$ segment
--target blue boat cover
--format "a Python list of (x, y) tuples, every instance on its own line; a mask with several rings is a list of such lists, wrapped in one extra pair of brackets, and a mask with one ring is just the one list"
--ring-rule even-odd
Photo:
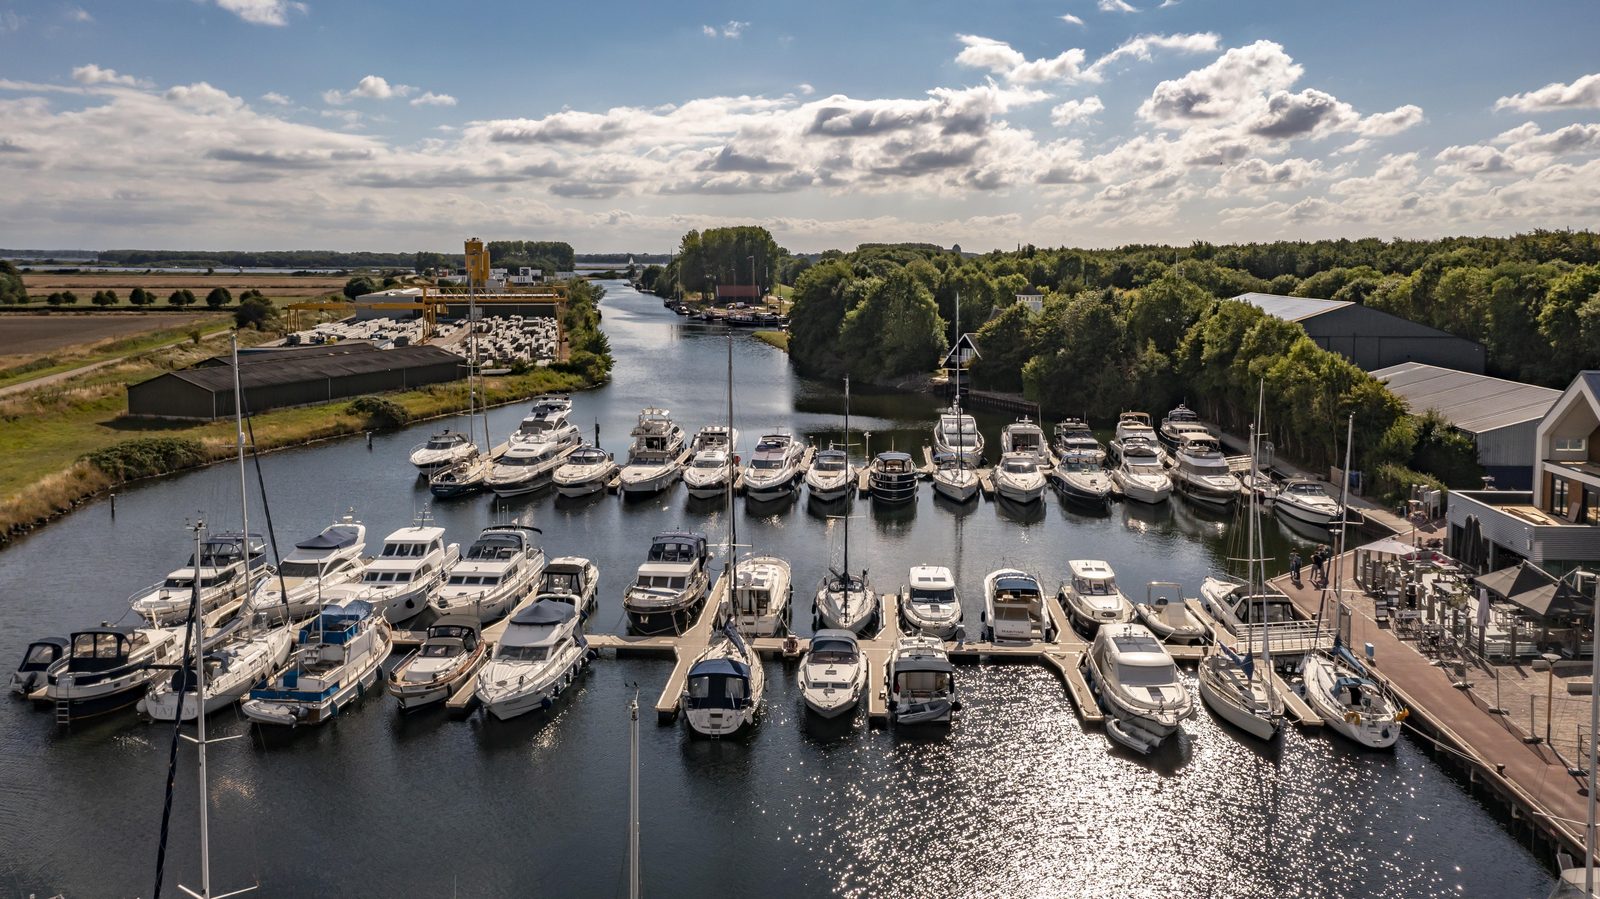
[(748, 679), (749, 675), (749, 666), (736, 660), (725, 658), (716, 658), (697, 662), (692, 667), (689, 673), (689, 677), (713, 675), (730, 675)]
[(573, 606), (559, 601), (538, 601), (517, 612), (512, 619), (512, 623), (522, 625), (548, 625), (562, 623), (574, 617), (576, 612)]
[(307, 549), (337, 549), (350, 546), (358, 541), (360, 534), (360, 530), (354, 526), (346, 525), (334, 525), (325, 529), (316, 536), (296, 544), (296, 548)]

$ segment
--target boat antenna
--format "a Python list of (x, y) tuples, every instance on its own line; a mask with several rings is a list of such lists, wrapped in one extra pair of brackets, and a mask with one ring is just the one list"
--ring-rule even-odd
[(628, 892), (630, 899), (638, 899), (641, 895), (640, 872), (639, 767), (638, 700), (638, 692), (637, 686), (629, 703), (630, 727), (629, 821), (628, 826)]

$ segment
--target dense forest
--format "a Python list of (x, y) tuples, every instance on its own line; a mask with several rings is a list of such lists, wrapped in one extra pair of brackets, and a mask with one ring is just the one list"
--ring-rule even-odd
[[(830, 250), (811, 261), (783, 255), (773, 265), (794, 275), (789, 348), (795, 366), (805, 374), (891, 381), (930, 371), (955, 335), (956, 298), (960, 297), (960, 330), (976, 332), (982, 358), (970, 372), (977, 387), (1025, 393), (1049, 416), (1080, 414), (1104, 424), (1126, 408), (1162, 412), (1183, 399), (1235, 433), (1243, 433), (1254, 414), (1258, 385), (1265, 382), (1267, 431), (1282, 453), (1316, 467), (1338, 461), (1347, 416), (1355, 415), (1358, 465), (1372, 473), (1382, 491), (1418, 479), (1418, 467), (1455, 486), (1474, 486), (1479, 473), (1468, 442), (1431, 417), (1407, 415), (1402, 402), (1346, 359), (1318, 348), (1299, 327), (1228, 299), (1252, 291), (1359, 302), (1485, 343), (1491, 373), (1562, 388), (1579, 369), (1600, 367), (1600, 237), (1591, 232), (1540, 232), (1505, 238), (1296, 241), (1238, 245), (1130, 246), (1104, 250), (1023, 248), (973, 257), (925, 244), (868, 244), (848, 253)], [(1042, 313), (1015, 301), (1018, 294), (1043, 294)], [(660, 293), (668, 275), (689, 256), (683, 254), (656, 277)]]

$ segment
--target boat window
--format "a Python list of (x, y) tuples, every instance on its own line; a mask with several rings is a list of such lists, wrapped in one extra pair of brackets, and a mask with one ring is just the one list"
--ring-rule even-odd
[(96, 634), (79, 634), (74, 637), (72, 655), (77, 658), (116, 659), (121, 657), (121, 640), (117, 634), (98, 633)]
[(498, 659), (507, 661), (538, 662), (547, 660), (550, 656), (551, 648), (547, 646), (510, 646), (502, 644), (499, 648)]
[(757, 458), (752, 461), (752, 469), (769, 470), (779, 469), (783, 467), (784, 460), (781, 458)]
[(514, 557), (522, 544), (516, 536), (508, 534), (494, 534), (480, 537), (468, 550), (467, 558), (473, 560), (493, 561), (498, 560), (508, 560)]
[(1037, 464), (1030, 460), (1023, 460), (1013, 459), (1006, 462), (1005, 467), (1006, 471), (1014, 473), (1031, 473), (1037, 471)]
[(579, 593), (578, 576), (573, 573), (547, 573), (545, 577), (545, 591), (552, 592)]
[(688, 693), (692, 704), (698, 704), (704, 707), (727, 707), (736, 708), (748, 697), (748, 686), (743, 678), (720, 674), (693, 676), (688, 679)]
[(447, 643), (427, 643), (421, 649), (419, 656), (425, 658), (448, 658), (459, 654), (465, 649), (456, 642), (452, 641)]
[(897, 676), (898, 692), (915, 696), (930, 696), (943, 694), (949, 691), (949, 675), (942, 672), (915, 671), (902, 673)]
[(193, 579), (188, 577), (170, 577), (165, 580), (163, 586), (169, 589), (187, 588), (192, 585)]
[(698, 458), (693, 462), (693, 467), (700, 469), (719, 469), (727, 466), (725, 459), (711, 458)]
[(822, 640), (814, 641), (811, 647), (810, 660), (815, 663), (841, 664), (854, 663), (858, 657), (857, 653), (850, 643), (840, 640)]
[(911, 600), (916, 603), (952, 603), (956, 601), (956, 592), (954, 588), (932, 589), (913, 587), (911, 591)]
[(1170, 663), (1162, 665), (1145, 666), (1141, 665), (1118, 665), (1118, 680), (1123, 686), (1148, 687), (1170, 686), (1178, 682), (1176, 668)]
[(44, 644), (31, 646), (26, 653), (21, 667), (25, 669), (31, 666), (38, 667), (53, 661), (57, 656), (56, 647)]
[(844, 460), (833, 457), (825, 457), (817, 460), (813, 466), (813, 468), (819, 471), (841, 471), (845, 469), (845, 465)]
[(315, 561), (285, 561), (280, 565), (279, 573), (285, 577), (312, 578), (319, 576), (322, 570), (322, 564)]
[(697, 560), (697, 548), (695, 543), (684, 541), (658, 541), (652, 545), (648, 555), (648, 561), (655, 562), (667, 562), (671, 563), (690, 562)]

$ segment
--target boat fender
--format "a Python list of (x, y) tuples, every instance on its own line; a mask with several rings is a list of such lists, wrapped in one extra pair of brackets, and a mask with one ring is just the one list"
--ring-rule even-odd
[(586, 658), (592, 661), (599, 657), (599, 650), (592, 648), (586, 651)]
[(962, 710), (962, 703), (958, 700), (954, 700), (951, 705), (951, 710), (954, 712), (958, 712)]
[(540, 707), (543, 710), (547, 710), (551, 708), (553, 703), (550, 698), (546, 697), (541, 700)]

